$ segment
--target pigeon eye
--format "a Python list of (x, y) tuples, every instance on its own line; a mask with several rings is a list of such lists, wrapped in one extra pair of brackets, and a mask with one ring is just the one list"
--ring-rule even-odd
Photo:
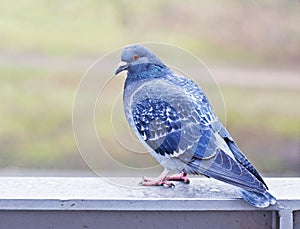
[(135, 61), (139, 59), (139, 55), (134, 55), (133, 58), (134, 62)]

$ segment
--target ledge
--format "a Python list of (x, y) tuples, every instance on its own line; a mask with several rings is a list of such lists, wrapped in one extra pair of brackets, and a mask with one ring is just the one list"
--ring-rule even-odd
[[(125, 221), (131, 227), (138, 224), (130, 224), (130, 219), (136, 219), (140, 214), (149, 213), (141, 218), (145, 220), (150, 224), (141, 223), (144, 228), (155, 228), (153, 222), (158, 217), (166, 217), (170, 214), (174, 214), (178, 217), (192, 217), (196, 213), (195, 220), (199, 221), (203, 214), (204, 220), (214, 216), (219, 217), (220, 225), (232, 218), (230, 228), (240, 228), (234, 226), (238, 219), (246, 225), (242, 228), (251, 228), (249, 222), (245, 224), (246, 219), (252, 219), (262, 220), (259, 225), (268, 225), (260, 228), (300, 228), (300, 178), (268, 178), (266, 181), (273, 195), (277, 197), (278, 204), (265, 209), (254, 208), (246, 203), (236, 195), (229, 185), (208, 178), (191, 178), (191, 185), (176, 183), (176, 188), (156, 187), (143, 187), (138, 185), (141, 178), (87, 178), (17, 177), (1, 177), (0, 182), (0, 222), (7, 221), (9, 228), (19, 228), (14, 224), (26, 216), (26, 212), (43, 212), (49, 216), (44, 219), (50, 221), (52, 214), (66, 214), (59, 225), (70, 217), (83, 221), (95, 214), (95, 218), (101, 221), (101, 213), (106, 220), (110, 218), (104, 214), (110, 213), (111, 219), (115, 219), (114, 213), (121, 219), (120, 212), (124, 213), (121, 227)], [(73, 226), (65, 227), (48, 227), (51, 228), (78, 228)], [(107, 229), (113, 221), (106, 221)], [(188, 219), (189, 226), (193, 224), (193, 219)], [(39, 228), (37, 227), (25, 227), (21, 223), (21, 228)], [(67, 213), (77, 211), (76, 216)], [(206, 223), (216, 223), (210, 220)], [(154, 217), (158, 212), (160, 216)], [(180, 225), (181, 220), (175, 225)], [(22, 214), (16, 218), (16, 214)], [(155, 217), (152, 220), (147, 218)], [(91, 227), (91, 225), (81, 224)], [(255, 228), (259, 228), (255, 223)]]

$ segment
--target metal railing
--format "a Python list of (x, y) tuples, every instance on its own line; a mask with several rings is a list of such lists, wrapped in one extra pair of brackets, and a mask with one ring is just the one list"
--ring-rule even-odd
[(283, 229), (300, 228), (300, 178), (270, 178), (266, 179), (272, 194), (276, 196), (279, 202), (275, 205), (264, 209), (254, 208), (246, 203), (236, 195), (230, 186), (214, 180), (205, 178), (191, 178), (191, 184), (176, 183), (176, 188), (156, 187), (143, 187), (138, 185), (140, 178), (106, 178), (84, 177), (80, 178), (22, 177), (1, 177), (0, 182), (0, 228), (73, 228), (181, 228), (278, 228)]

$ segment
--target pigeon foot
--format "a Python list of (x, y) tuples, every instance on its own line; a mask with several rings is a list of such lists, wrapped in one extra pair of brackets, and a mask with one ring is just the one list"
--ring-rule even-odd
[(146, 186), (165, 186), (174, 188), (175, 186), (174, 184), (168, 181), (168, 179), (166, 179), (169, 172), (166, 168), (160, 175), (159, 177), (152, 179), (148, 179), (150, 178), (143, 177), (143, 182), (142, 180), (141, 185)]
[(178, 181), (182, 182), (186, 184), (189, 184), (190, 182), (190, 181), (187, 176), (187, 173), (182, 172), (182, 173), (169, 176), (168, 175), (165, 179), (168, 181)]
[(144, 186), (160, 186), (175, 187), (175, 185), (171, 182), (169, 181), (177, 181), (182, 182), (189, 185), (190, 181), (187, 176), (187, 173), (182, 173), (168, 176), (167, 174), (168, 173), (164, 171), (158, 178), (151, 179), (144, 177), (142, 182), (140, 183)]
[(174, 184), (165, 179), (159, 179), (161, 180), (153, 179), (149, 179), (144, 177), (142, 182), (140, 183), (144, 186), (165, 186), (173, 188), (176, 186)]

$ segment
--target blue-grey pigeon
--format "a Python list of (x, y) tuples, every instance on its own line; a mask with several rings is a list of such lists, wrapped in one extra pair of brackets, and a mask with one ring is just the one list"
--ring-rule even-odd
[[(187, 174), (199, 174), (225, 182), (238, 187), (239, 193), (245, 201), (254, 206), (263, 208), (276, 203), (276, 199), (268, 191), (268, 187), (258, 172), (241, 151), (213, 111), (205, 94), (196, 83), (184, 76), (177, 74), (168, 67), (148, 49), (140, 45), (131, 45), (122, 49), (121, 60), (125, 64), (119, 66), (114, 73), (117, 74), (125, 70), (127, 71), (127, 77), (125, 82), (123, 98), (125, 114), (130, 126), (141, 141), (151, 153), (151, 154), (165, 169), (158, 178), (151, 180), (144, 178), (142, 185), (161, 185), (174, 186), (170, 181), (179, 180), (189, 183)], [(179, 175), (168, 176), (169, 172), (179, 172)]]

